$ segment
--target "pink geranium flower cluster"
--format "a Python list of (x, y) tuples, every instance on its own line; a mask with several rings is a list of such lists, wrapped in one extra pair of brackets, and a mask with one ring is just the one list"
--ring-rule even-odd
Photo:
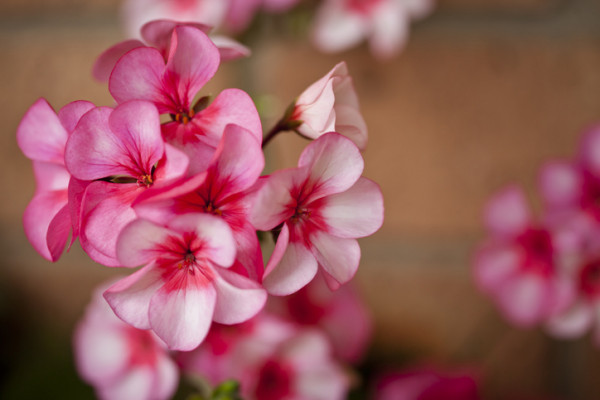
[(576, 338), (593, 329), (594, 342), (600, 346), (600, 332), (597, 328), (600, 314), (600, 188), (600, 127), (594, 127), (585, 133), (580, 143), (578, 154), (574, 159), (548, 162), (541, 168), (539, 185), (544, 207), (542, 216), (536, 221), (532, 216), (522, 190), (515, 186), (508, 187), (492, 198), (486, 207), (485, 218), (491, 236), (480, 248), (475, 256), (474, 271), (478, 286), (495, 300), (503, 313), (511, 322), (522, 327), (529, 327), (540, 324), (552, 335), (565, 338)]
[[(71, 244), (77, 239), (92, 260), (110, 267), (142, 268), (104, 289), (103, 297), (118, 318), (105, 329), (117, 332), (112, 345), (133, 353), (128, 359), (106, 360), (113, 366), (94, 375), (94, 355), (79, 357), (83, 376), (107, 398), (124, 398), (110, 393), (127, 393), (150, 376), (164, 376), (168, 383), (175, 379), (162, 362), (164, 350), (192, 351), (204, 341), (213, 323), (231, 325), (247, 322), (264, 308), (268, 295), (290, 295), (304, 288), (318, 275), (332, 291), (349, 282), (357, 271), (361, 251), (356, 239), (373, 234), (383, 223), (383, 198), (376, 183), (361, 176), (364, 163), (360, 150), (366, 145), (367, 134), (351, 79), (343, 62), (299, 96), (264, 141), (260, 118), (250, 96), (240, 89), (224, 89), (213, 101), (200, 93), (218, 69), (223, 54), (202, 25), (161, 20), (148, 23), (141, 29), (145, 42), (123, 42), (101, 55), (94, 70), (98, 78), (108, 78), (108, 88), (117, 104), (113, 107), (96, 106), (83, 100), (68, 104), (56, 114), (43, 98), (30, 107), (18, 128), (17, 140), (25, 155), (33, 160), (38, 188), (24, 215), (25, 231), (36, 251), (53, 262), (61, 256), (71, 234)], [(262, 367), (267, 375), (285, 370), (308, 371), (301, 357), (308, 342), (329, 350), (330, 345), (323, 334), (297, 334), (295, 328), (283, 337)], [(265, 164), (262, 147), (278, 133), (290, 129), (313, 139), (302, 152), (297, 167), (261, 176)], [(271, 232), (276, 239), (275, 248), (265, 264), (256, 230)], [(89, 343), (103, 335), (95, 334), (94, 316), (80, 328), (78, 343)], [(166, 383), (141, 398), (164, 398), (169, 391)], [(360, 348), (369, 330), (359, 331), (361, 337), (347, 343)], [(361, 350), (346, 349), (345, 358), (359, 358)], [(330, 374), (341, 376), (340, 368), (332, 367)], [(337, 385), (334, 393), (342, 393), (345, 385)], [(304, 395), (300, 398), (334, 398)], [(138, 337), (140, 350), (132, 344)]]

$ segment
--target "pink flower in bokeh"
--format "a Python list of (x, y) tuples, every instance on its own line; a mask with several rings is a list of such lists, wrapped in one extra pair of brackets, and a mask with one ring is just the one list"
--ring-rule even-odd
[(373, 399), (378, 400), (480, 400), (478, 378), (473, 373), (449, 372), (444, 372), (433, 369), (418, 370), (390, 373), (380, 377), (376, 384)]
[(367, 146), (367, 128), (359, 109), (358, 97), (355, 91), (352, 79), (348, 72), (346, 62), (340, 62), (330, 72), (307, 88), (296, 100), (294, 110), (288, 121), (297, 121), (302, 123), (296, 129), (298, 133), (311, 139), (315, 139), (327, 132), (335, 131), (349, 138), (362, 150)]
[(195, 350), (189, 353), (180, 353), (178, 359), (184, 372), (200, 375), (215, 385), (227, 379), (234, 379), (240, 382), (242, 398), (249, 400), (335, 400), (345, 398), (350, 382), (339, 364), (332, 359), (329, 341), (318, 331), (313, 329), (299, 329), (295, 325), (263, 312), (251, 320), (243, 324), (229, 327), (214, 324), (205, 342)]
[(288, 296), (270, 298), (267, 307), (270, 311), (302, 326), (320, 328), (329, 338), (335, 354), (336, 358), (351, 363), (357, 363), (362, 359), (368, 347), (372, 331), (372, 323), (370, 314), (366, 306), (361, 300), (355, 287), (350, 283), (335, 291), (330, 291), (320, 273), (316, 278), (306, 286), (298, 291)]
[(175, 215), (196, 212), (208, 213), (222, 218), (232, 230), (236, 245), (236, 262), (232, 269), (260, 282), (264, 271), (262, 254), (256, 233), (249, 220), (250, 205), (246, 193), (256, 182), (264, 167), (264, 158), (259, 141), (247, 130), (236, 125), (228, 125), (207, 170), (183, 181), (178, 181), (173, 184), (159, 190), (148, 191), (139, 197), (134, 208), (139, 215), (159, 223), (165, 223)]
[(298, 3), (299, 0), (223, 0), (228, 3), (227, 10), (224, 20), (224, 26), (226, 30), (235, 33), (239, 33), (247, 28), (256, 14), (261, 8), (267, 12), (272, 13), (282, 13), (289, 10)]
[(175, 148), (164, 143), (161, 135), (159, 115), (153, 103), (138, 101), (132, 101), (120, 105), (115, 108), (101, 107), (90, 110), (83, 116), (68, 140), (65, 151), (66, 166), (72, 176), (80, 180), (89, 181), (82, 199), (80, 214), (80, 243), (88, 255), (94, 260), (108, 266), (119, 266), (116, 256), (116, 243), (119, 232), (126, 224), (135, 218), (135, 213), (131, 205), (139, 194), (151, 187), (167, 183), (184, 175), (188, 165), (187, 157)]
[(61, 109), (57, 115), (45, 99), (39, 99), (29, 109), (23, 118), (17, 130), (17, 141), (20, 148), (27, 157), (33, 161), (33, 167), (37, 185), (35, 195), (27, 207), (23, 216), (25, 233), (32, 246), (45, 258), (55, 262), (62, 254), (70, 232), (73, 232), (73, 241), (78, 234), (77, 230), (72, 230), (71, 212), (68, 202), (69, 196), (68, 189), (71, 177), (65, 166), (64, 156), (65, 148), (68, 138), (83, 114), (95, 106), (91, 103), (84, 101), (76, 101), (68, 104)]
[(334, 289), (349, 281), (354, 275), (358, 267), (360, 256), (360, 248), (355, 238), (371, 235), (383, 224), (383, 201), (381, 192), (377, 184), (361, 176), (363, 168), (363, 161), (359, 149), (348, 139), (336, 133), (327, 133), (309, 144), (301, 154), (297, 168), (277, 171), (259, 181), (251, 216), (252, 223), (257, 229), (267, 231), (282, 225), (274, 251), (266, 267), (263, 284), (272, 295), (288, 295), (300, 289), (313, 279), (320, 265), (329, 286)]
[[(249, 130), (258, 140), (262, 140), (262, 128), (259, 116), (252, 100), (246, 93), (238, 89), (227, 89), (221, 92), (208, 107), (202, 99), (194, 104), (192, 102), (199, 91), (213, 76), (218, 68), (220, 60), (218, 49), (203, 31), (193, 26), (176, 26), (172, 31), (166, 55), (157, 48), (151, 47), (134, 48), (119, 58), (110, 76), (109, 89), (116, 101), (120, 103), (130, 100), (144, 100), (153, 102), (161, 114), (169, 113), (172, 121), (162, 125), (163, 137), (170, 143), (184, 151), (190, 158), (190, 174), (203, 171), (212, 157), (226, 126), (231, 123), (242, 126)], [(161, 32), (160, 25), (149, 25)]]
[(491, 296), (507, 319), (518, 326), (529, 327), (546, 320), (566, 307), (574, 296), (574, 287), (568, 275), (559, 267), (562, 255), (551, 230), (546, 227), (534, 224), (523, 194), (519, 188), (511, 186), (494, 196), (487, 205), (485, 211), (485, 221), (491, 237), (479, 248), (474, 261), (474, 273), (476, 282), (480, 289)]
[(116, 314), (126, 322), (139, 329), (151, 329), (172, 349), (189, 351), (198, 346), (206, 335), (212, 321), (227, 324), (237, 324), (250, 318), (261, 310), (266, 300), (266, 293), (256, 282), (228, 270), (235, 260), (235, 243), (229, 226), (221, 219), (209, 214), (186, 214), (172, 217), (166, 224), (160, 225), (144, 219), (135, 219), (119, 234), (117, 254), (122, 266), (133, 267), (146, 264), (142, 269), (116, 283), (107, 290), (104, 295)]
[(368, 39), (372, 51), (378, 58), (388, 58), (399, 52), (407, 40), (411, 21), (423, 17), (429, 13), (433, 7), (433, 0), (325, 0), (317, 14), (313, 28), (313, 41), (319, 50), (326, 52), (336, 52), (345, 50), (356, 45), (364, 40)]
[(83, 318), (78, 324), (74, 336), (74, 350), (77, 369), (82, 378), (94, 387), (99, 398), (105, 400), (159, 400), (171, 398), (178, 386), (179, 374), (176, 364), (170, 357), (164, 343), (150, 331), (137, 329), (121, 321), (112, 311), (101, 295), (105, 287), (96, 290)]

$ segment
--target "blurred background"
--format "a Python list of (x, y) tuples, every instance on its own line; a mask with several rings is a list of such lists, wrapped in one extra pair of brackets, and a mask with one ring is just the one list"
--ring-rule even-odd
[[(588, 338), (570, 342), (554, 340), (538, 329), (518, 330), (503, 320), (490, 300), (476, 291), (469, 271), (472, 249), (484, 236), (480, 212), (488, 196), (511, 181), (524, 185), (536, 205), (535, 187), (539, 165), (546, 160), (573, 156), (581, 129), (600, 121), (600, 3), (596, 0), (439, 0), (433, 15), (413, 25), (408, 44), (402, 53), (387, 61), (376, 61), (365, 45), (340, 54), (326, 55), (317, 52), (306, 40), (301, 25), (282, 30), (282, 22), (269, 17), (240, 40), (252, 48), (252, 58), (224, 64), (202, 93), (216, 95), (226, 87), (239, 87), (249, 92), (266, 112), (266, 130), (296, 96), (340, 61), (345, 59), (354, 78), (369, 132), (365, 175), (382, 185), (386, 206), (385, 224), (378, 233), (362, 241), (362, 261), (356, 281), (373, 315), (376, 329), (364, 370), (380, 366), (400, 367), (424, 362), (451, 367), (468, 366), (480, 371), (486, 399), (522, 398), (539, 394), (559, 399), (600, 399), (600, 349), (594, 348)], [(87, 99), (100, 106), (113, 104), (106, 87), (91, 78), (91, 66), (99, 53), (124, 38), (118, 19), (119, 0), (0, 0), (0, 89), (1, 160), (0, 180), (5, 185), (0, 203), (0, 398), (93, 398), (93, 391), (77, 377), (72, 361), (71, 332), (88, 301), (93, 286), (112, 275), (129, 272), (106, 268), (89, 260), (77, 245), (56, 264), (43, 260), (26, 241), (21, 223), (22, 213), (33, 194), (35, 184), (30, 163), (16, 146), (15, 131), (25, 111), (38, 97), (45, 97), (56, 110), (72, 100)], [(306, 141), (282, 134), (267, 148), (270, 168), (294, 165)]]

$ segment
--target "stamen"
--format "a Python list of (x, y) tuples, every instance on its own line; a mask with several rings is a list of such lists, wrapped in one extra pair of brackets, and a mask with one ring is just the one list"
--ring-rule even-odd
[(138, 179), (137, 183), (139, 187), (143, 186), (147, 186), (145, 187), (148, 188), (153, 185), (153, 179), (151, 174), (147, 174), (138, 178)]

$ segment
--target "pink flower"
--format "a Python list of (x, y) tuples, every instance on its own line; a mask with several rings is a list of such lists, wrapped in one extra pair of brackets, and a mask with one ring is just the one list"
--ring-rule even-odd
[(225, 16), (228, 4), (227, 0), (128, 0), (123, 3), (122, 16), (128, 37), (136, 37), (143, 26), (150, 21), (161, 19), (168, 19), (178, 21), (184, 21), (201, 23), (212, 27), (216, 27), (220, 26)]
[(340, 366), (331, 357), (329, 341), (318, 331), (310, 329), (299, 329), (292, 324), (263, 312), (251, 320), (241, 325), (229, 327), (213, 325), (206, 341), (191, 353), (182, 353), (178, 358), (183, 370), (203, 377), (215, 385), (227, 379), (235, 379), (241, 383), (241, 393), (243, 398), (249, 400), (333, 400), (345, 398), (350, 382)]
[(119, 105), (114, 109), (103, 107), (92, 109), (83, 116), (67, 142), (65, 153), (66, 166), (73, 177), (85, 181), (92, 181), (87, 186), (83, 195), (80, 213), (80, 241), (83, 248), (93, 260), (109, 266), (119, 266), (116, 256), (116, 240), (121, 229), (136, 216), (131, 205), (138, 195), (149, 188), (165, 184), (184, 175), (187, 169), (188, 161), (186, 156), (173, 147), (164, 143), (161, 135), (159, 116), (155, 107), (150, 102), (132, 101)]
[[(24, 213), (24, 224), (25, 234), (34, 248), (45, 258), (55, 262), (61, 255), (65, 247), (72, 226), (68, 201), (69, 196), (68, 191), (69, 183), (71, 178), (65, 166), (64, 156), (65, 146), (69, 136), (82, 115), (95, 105), (85, 101), (77, 101), (68, 104), (61, 109), (57, 115), (45, 99), (40, 99), (32, 105), (23, 118), (17, 130), (17, 141), (24, 154), (33, 161), (33, 166), (37, 184), (36, 192)], [(77, 231), (73, 232), (73, 241), (77, 235)]]
[(365, 148), (367, 143), (367, 128), (359, 109), (358, 97), (355, 91), (351, 77), (348, 72), (345, 62), (340, 62), (329, 73), (306, 89), (296, 100), (294, 109), (289, 121), (297, 121), (301, 123), (296, 129), (298, 133), (311, 139), (315, 139), (327, 132), (335, 131), (351, 139), (361, 150)]
[(308, 145), (301, 155), (297, 168), (277, 171), (259, 182), (250, 219), (257, 229), (268, 231), (281, 226), (275, 249), (266, 267), (263, 284), (270, 293), (277, 295), (286, 295), (297, 291), (313, 279), (320, 265), (330, 287), (336, 288), (352, 279), (357, 269), (360, 257), (360, 248), (355, 238), (367, 236), (379, 229), (383, 221), (383, 201), (380, 189), (374, 182), (360, 176), (363, 169), (363, 161), (358, 148), (348, 139), (334, 132), (325, 134)]
[(116, 317), (101, 295), (103, 288), (95, 291), (92, 301), (88, 306), (84, 318), (78, 323), (74, 337), (74, 350), (77, 369), (84, 380), (94, 387), (99, 398), (105, 400), (155, 400), (168, 399), (173, 395), (178, 384), (178, 370), (174, 361), (170, 358), (163, 342), (150, 331), (141, 330), (131, 327)]
[(246, 193), (256, 182), (264, 167), (264, 157), (259, 143), (249, 131), (236, 125), (228, 125), (207, 170), (184, 181), (179, 181), (163, 189), (148, 191), (137, 200), (134, 208), (139, 215), (159, 223), (167, 222), (175, 215), (194, 212), (208, 213), (222, 218), (231, 227), (236, 246), (236, 262), (232, 269), (257, 281), (261, 282), (264, 268), (261, 249), (254, 228), (249, 221), (250, 205)]
[(431, 11), (433, 4), (432, 0), (326, 0), (319, 10), (313, 28), (313, 41), (319, 50), (326, 52), (336, 52), (345, 50), (356, 45), (365, 39), (368, 39), (372, 51), (377, 57), (388, 58), (400, 51), (407, 39), (411, 20), (423, 17)]
[(300, 290), (288, 296), (282, 297), (270, 297), (268, 308), (274, 313), (303, 326), (320, 328), (328, 336), (337, 359), (352, 363), (360, 362), (366, 351), (372, 334), (372, 321), (368, 310), (361, 300), (356, 289), (350, 284), (344, 285), (338, 290), (333, 292), (329, 290), (323, 277), (318, 274), (316, 279)]
[(206, 214), (185, 214), (171, 218), (168, 223), (161, 225), (142, 219), (137, 219), (128, 224), (119, 235), (117, 253), (120, 264), (130, 267), (146, 264), (143, 268), (109, 288), (104, 295), (116, 314), (126, 322), (139, 329), (152, 329), (171, 349), (188, 351), (198, 346), (206, 335), (212, 321), (227, 324), (236, 324), (249, 319), (261, 310), (266, 299), (266, 293), (257, 283), (227, 269), (235, 261), (235, 243), (230, 228), (222, 219)]
[(142, 47), (131, 50), (121, 57), (113, 69), (109, 82), (109, 90), (118, 103), (136, 99), (151, 101), (156, 105), (160, 113), (169, 113), (173, 121), (165, 123), (162, 127), (162, 133), (166, 140), (184, 151), (191, 157), (190, 174), (205, 170), (220, 140), (226, 125), (231, 123), (243, 126), (251, 132), (258, 140), (262, 140), (262, 129), (259, 116), (251, 99), (245, 92), (237, 89), (227, 89), (220, 93), (207, 108), (205, 97), (193, 105), (192, 101), (198, 92), (214, 75), (219, 65), (219, 51), (203, 31), (193, 26), (176, 26), (172, 32), (166, 57), (158, 48)]
[(426, 369), (410, 371), (389, 373), (379, 378), (376, 385), (374, 399), (377, 400), (480, 400), (478, 379), (472, 374), (468, 373), (453, 373), (441, 372), (434, 369)]
[(561, 253), (552, 231), (546, 227), (534, 225), (529, 212), (524, 196), (519, 188), (510, 186), (492, 198), (485, 209), (485, 221), (491, 237), (480, 247), (475, 257), (474, 270), (476, 282), (480, 289), (492, 296), (506, 318), (518, 326), (529, 327), (546, 320), (567, 306), (573, 297), (573, 286), (568, 276), (559, 268)]
[(261, 8), (270, 13), (282, 13), (290, 9), (297, 4), (299, 0), (229, 0), (224, 22), (226, 29), (234, 33), (238, 33), (246, 29), (250, 24), (255, 15), (259, 10)]
[[(115, 65), (121, 57), (131, 50), (142, 47), (152, 47), (157, 49), (163, 56), (163, 58), (168, 59), (171, 42), (171, 38), (174, 30), (177, 26), (186, 26), (198, 29), (207, 34), (211, 31), (211, 27), (201, 23), (191, 22), (183, 23), (178, 20), (160, 19), (152, 20), (140, 27), (141, 37), (148, 45), (137, 39), (132, 39), (120, 42), (103, 52), (96, 61), (93, 67), (93, 74), (96, 79), (101, 82), (105, 82), (109, 80), (112, 71)], [(213, 42), (217, 47), (219, 51), (221, 61), (226, 61), (249, 56), (251, 51), (248, 48), (233, 40), (224, 36), (209, 36)]]

